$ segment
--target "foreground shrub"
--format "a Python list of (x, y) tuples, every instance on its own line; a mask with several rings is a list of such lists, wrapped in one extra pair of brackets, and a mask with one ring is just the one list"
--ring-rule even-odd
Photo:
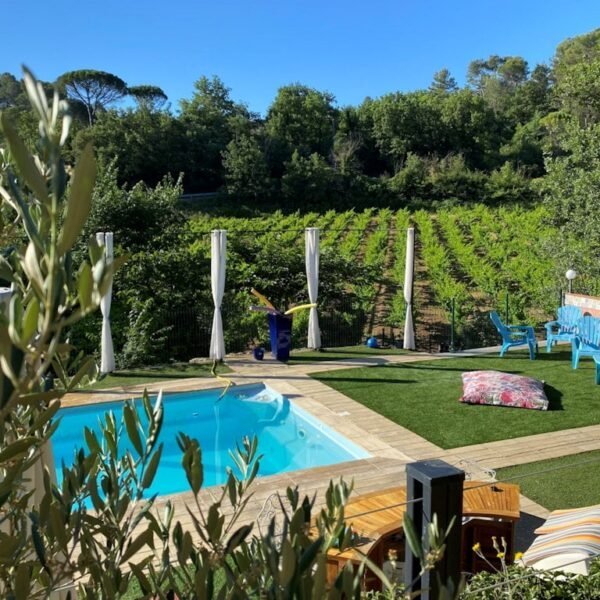
[(555, 600), (595, 600), (600, 599), (600, 561), (596, 560), (592, 565), (590, 576), (580, 576), (552, 571), (540, 572), (533, 569), (516, 566), (509, 567), (505, 573), (492, 573), (482, 572), (473, 577), (460, 597), (463, 600), (499, 600), (509, 598), (513, 600), (538, 600), (542, 599)]

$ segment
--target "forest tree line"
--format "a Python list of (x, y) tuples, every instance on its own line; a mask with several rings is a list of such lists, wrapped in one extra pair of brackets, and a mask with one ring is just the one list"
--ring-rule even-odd
[[(549, 170), (548, 160), (565, 154), (564, 146), (573, 129), (592, 128), (600, 113), (600, 30), (560, 43), (550, 64), (529, 65), (523, 57), (495, 56), (470, 62), (465, 85), (461, 88), (446, 68), (435, 73), (428, 90), (389, 93), (378, 98), (367, 98), (358, 106), (337, 106), (333, 95), (297, 83), (280, 88), (264, 117), (250, 111), (247, 106), (232, 99), (230, 91), (218, 77), (199, 77), (192, 98), (181, 100), (175, 111), (161, 88), (154, 85), (129, 86), (115, 74), (92, 70), (64, 73), (54, 83), (70, 101), (75, 131), (70, 150), (74, 156), (91, 139), (103, 164), (115, 163), (120, 184), (132, 186), (141, 181), (153, 187), (169, 173), (176, 178), (182, 173), (185, 193), (218, 191), (235, 200), (253, 206), (276, 206), (283, 209), (313, 209), (376, 206), (434, 206), (439, 203), (476, 202), (497, 203), (534, 200), (540, 193), (540, 182)], [(0, 108), (16, 113), (22, 134), (34, 140), (37, 126), (27, 106), (23, 83), (10, 73), (0, 74)]]

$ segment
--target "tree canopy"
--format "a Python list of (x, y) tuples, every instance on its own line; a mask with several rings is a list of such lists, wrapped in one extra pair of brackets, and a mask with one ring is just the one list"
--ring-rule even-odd
[(148, 110), (156, 110), (162, 108), (168, 99), (167, 95), (165, 93), (160, 87), (152, 85), (140, 85), (136, 86), (128, 86), (128, 94), (133, 97), (140, 108), (144, 108)]
[[(469, 182), (474, 201), (490, 199), (512, 201), (514, 194), (490, 193), (500, 171), (520, 180), (516, 188), (529, 190), (522, 199), (536, 197), (540, 188), (535, 179), (545, 176), (547, 160), (565, 153), (563, 138), (572, 122), (585, 129), (600, 121), (600, 30), (561, 42), (551, 64), (530, 65), (525, 57), (494, 55), (469, 62), (465, 86), (460, 84), (445, 67), (434, 73), (428, 89), (405, 92), (392, 91), (354, 106), (338, 106), (332, 93), (298, 83), (281, 86), (263, 117), (251, 112), (245, 104), (234, 99), (228, 86), (218, 76), (199, 76), (191, 96), (172, 109), (162, 88), (152, 84), (129, 86), (118, 76), (101, 71), (85, 70), (67, 72), (57, 79), (70, 101), (74, 124), (73, 145), (64, 151), (75, 153), (92, 139), (103, 163), (114, 161), (119, 184), (135, 185), (140, 181), (155, 186), (165, 175), (182, 176), (185, 192), (219, 192), (227, 197), (261, 205), (302, 207), (303, 188), (306, 208), (327, 207), (341, 202), (346, 207), (414, 202), (420, 206), (443, 201), (464, 201), (464, 193), (453, 197), (456, 181), (443, 190), (439, 182), (458, 177)], [(33, 139), (36, 129), (23, 105), (23, 84), (10, 73), (0, 74), (0, 106), (16, 113), (16, 120), (24, 138)], [(320, 181), (318, 194), (313, 182)]]
[(117, 76), (104, 71), (86, 69), (67, 72), (60, 76), (56, 83), (64, 89), (67, 97), (83, 104), (87, 111), (90, 126), (94, 123), (98, 111), (103, 110), (111, 104), (123, 98), (127, 93), (127, 84)]

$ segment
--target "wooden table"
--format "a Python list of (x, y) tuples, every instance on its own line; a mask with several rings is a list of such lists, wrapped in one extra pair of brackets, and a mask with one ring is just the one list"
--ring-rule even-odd
[[(507, 561), (512, 562), (514, 554), (514, 526), (520, 515), (519, 485), (466, 480), (464, 484), (463, 502), (461, 566), (463, 571), (473, 573), (490, 567), (472, 551), (472, 546), (478, 542), (484, 555), (495, 565), (500, 565), (492, 541), (494, 535), (500, 545), (502, 536), (507, 542)], [(359, 538), (354, 548), (343, 551), (330, 550), (328, 557), (328, 579), (333, 580), (348, 560), (357, 565), (362, 562), (362, 556), (366, 555), (382, 568), (390, 550), (396, 550), (399, 562), (403, 563), (405, 548), (402, 524), (406, 506), (406, 488), (396, 487), (359, 496), (350, 501), (346, 507), (346, 520)], [(379, 579), (368, 571), (365, 577), (365, 589), (378, 589)]]

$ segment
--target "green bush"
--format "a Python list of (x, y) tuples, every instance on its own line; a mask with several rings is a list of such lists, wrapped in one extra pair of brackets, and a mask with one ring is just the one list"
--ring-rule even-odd
[(506, 573), (493, 573), (481, 572), (473, 577), (460, 597), (461, 600), (499, 600), (509, 598), (513, 600), (600, 600), (600, 561), (595, 561), (592, 565), (590, 576), (579, 576), (552, 571), (536, 572), (532, 569), (515, 566), (509, 567)]
[(534, 192), (529, 181), (520, 170), (516, 170), (510, 163), (505, 163), (502, 167), (492, 172), (489, 176), (486, 183), (486, 199), (489, 204), (506, 203), (517, 203), (528, 202), (534, 199)]
[(159, 248), (171, 243), (178, 233), (179, 229), (185, 222), (185, 217), (178, 208), (179, 199), (182, 193), (181, 180), (175, 181), (168, 175), (153, 188), (141, 182), (130, 188), (118, 185), (115, 161), (100, 168), (99, 176), (94, 191), (92, 208), (89, 219), (84, 230), (85, 235), (94, 235), (99, 231), (112, 231), (115, 236), (115, 244), (128, 253), (144, 250), (151, 245)]
[(397, 205), (408, 205), (415, 208), (428, 208), (442, 206), (448, 206), (480, 202), (488, 204), (528, 202), (535, 198), (531, 184), (521, 171), (516, 170), (508, 163), (490, 173), (474, 170), (468, 167), (462, 155), (449, 155), (443, 158), (429, 157), (422, 157), (409, 153), (403, 166), (387, 183), (389, 189), (395, 197)]

